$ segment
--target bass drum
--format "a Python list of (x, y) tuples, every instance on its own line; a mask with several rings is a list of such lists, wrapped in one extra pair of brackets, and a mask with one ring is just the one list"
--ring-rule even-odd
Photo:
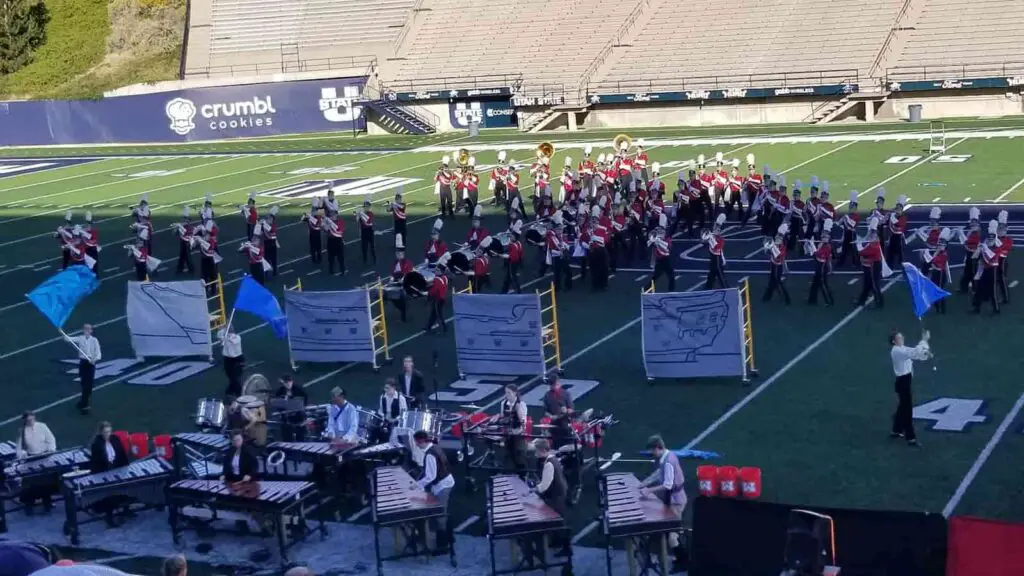
[(524, 235), (527, 242), (536, 246), (541, 246), (545, 245), (545, 236), (547, 231), (547, 227), (542, 225), (535, 225), (526, 229)]
[(463, 248), (451, 253), (451, 257), (449, 261), (449, 266), (453, 271), (464, 274), (470, 272), (472, 269), (471, 262), (474, 258), (473, 252), (467, 248)]
[(427, 292), (435, 277), (435, 273), (427, 268), (424, 267), (420, 268), (416, 268), (405, 274), (402, 280), (402, 285), (405, 293), (411, 297), (421, 297)]

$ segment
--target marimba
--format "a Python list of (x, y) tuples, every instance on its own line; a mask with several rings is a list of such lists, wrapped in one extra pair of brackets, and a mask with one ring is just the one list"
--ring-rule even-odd
[(69, 538), (72, 545), (79, 545), (79, 525), (101, 519), (99, 515), (84, 521), (79, 521), (79, 513), (104, 501), (109, 505), (127, 508), (134, 504), (139, 504), (136, 509), (162, 508), (166, 503), (165, 495), (172, 471), (172, 464), (160, 456), (152, 456), (133, 462), (126, 466), (99, 473), (73, 476), (69, 475), (64, 477), (62, 491), (65, 503), (66, 517), (64, 532)]
[(7, 501), (27, 493), (44, 494), (59, 494), (62, 475), (87, 465), (89, 461), (89, 451), (82, 448), (72, 448), (47, 454), (9, 461), (0, 466), (0, 534), (7, 531), (6, 521)]
[[(600, 502), (602, 510), (602, 529), (605, 539), (607, 573), (611, 575), (611, 554), (614, 539), (626, 539), (626, 545), (630, 576), (657, 574), (663, 575), (668, 574), (669, 565), (667, 537), (669, 533), (682, 530), (682, 520), (658, 499), (643, 495), (641, 482), (631, 473), (611, 473), (600, 477)], [(639, 573), (636, 566), (639, 560), (640, 566)]]
[(13, 460), (17, 454), (17, 445), (13, 442), (9, 441), (0, 442), (0, 462), (5, 462), (9, 460)]
[[(487, 516), (492, 575), (503, 574), (513, 574), (521, 571), (546, 570), (550, 568), (563, 567), (562, 573), (572, 573), (572, 558), (571, 554), (563, 560), (550, 560), (548, 550), (549, 539), (553, 534), (568, 537), (569, 529), (563, 517), (546, 503), (516, 475), (496, 475), (491, 478), (487, 488)], [(512, 568), (498, 570), (495, 552), (495, 541), (507, 538), (513, 542)], [(522, 553), (522, 558), (517, 560), (518, 553)]]
[[(378, 576), (383, 575), (383, 561), (393, 560), (426, 554), (430, 552), (427, 542), (426, 524), (428, 520), (446, 517), (447, 511), (441, 502), (432, 494), (423, 490), (419, 486), (403, 468), (395, 466), (376, 468), (371, 475), (371, 506)], [(396, 554), (386, 557), (382, 556), (379, 536), (380, 528), (392, 527), (396, 529)], [(449, 542), (449, 553), (451, 565), (456, 566), (454, 543)], [(405, 545), (399, 549), (399, 534), (405, 538)]]
[(222, 470), (220, 459), (230, 446), (230, 440), (225, 434), (201, 433), (183, 433), (172, 436), (172, 450), (174, 461), (174, 475), (177, 480), (183, 477), (205, 478), (220, 477)]
[[(167, 491), (169, 518), (175, 544), (179, 544), (184, 530), (182, 509), (186, 506), (205, 507), (211, 510), (215, 519), (218, 512), (227, 511), (257, 516), (268, 522), (277, 538), (282, 566), (287, 563), (287, 550), (313, 532), (307, 524), (306, 515), (319, 507), (319, 495), (313, 482), (295, 481), (260, 481), (230, 484), (216, 480), (185, 479), (174, 482)], [(323, 539), (327, 534), (326, 526), (321, 518), (318, 528)], [(290, 536), (286, 532), (290, 527), (292, 532)]]

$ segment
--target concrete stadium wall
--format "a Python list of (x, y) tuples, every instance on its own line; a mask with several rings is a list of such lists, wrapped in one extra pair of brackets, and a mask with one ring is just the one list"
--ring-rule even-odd
[(641, 106), (631, 105), (603, 105), (592, 109), (584, 123), (587, 128), (604, 127), (610, 128), (635, 127), (736, 125), (741, 124), (797, 123), (809, 121), (816, 107), (825, 101), (814, 99), (774, 99), (769, 101), (763, 100), (745, 101), (741, 104), (724, 101), (719, 102), (709, 101), (689, 103), (647, 103)]
[(961, 117), (994, 117), (1019, 115), (1024, 114), (1024, 99), (1020, 93), (1009, 94), (1004, 90), (950, 90), (946, 91), (893, 93), (877, 112), (877, 119), (884, 120), (909, 119), (908, 109), (910, 105), (918, 104), (922, 105), (922, 120)]

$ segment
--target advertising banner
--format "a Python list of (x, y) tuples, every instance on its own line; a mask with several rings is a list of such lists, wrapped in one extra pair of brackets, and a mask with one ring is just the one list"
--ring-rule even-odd
[(834, 85), (768, 88), (736, 88), (707, 90), (703, 89), (671, 92), (650, 92), (607, 94), (589, 94), (588, 99), (591, 104), (667, 102), (716, 100), (779, 97), (788, 96), (830, 96), (853, 93), (859, 91), (859, 84), (837, 84)]
[(495, 87), (491, 88), (461, 89), (439, 90), (429, 90), (409, 92), (387, 92), (384, 97), (394, 101), (415, 101), (449, 99), (474, 99), (483, 97), (506, 96), (512, 96), (512, 89), (509, 87)]
[(888, 86), (890, 91), (894, 92), (944, 90), (977, 89), (1012, 88), (1024, 86), (1024, 76), (1010, 77), (979, 78), (969, 79), (954, 79), (919, 81), (889, 81)]
[(480, 126), (484, 128), (511, 127), (517, 126), (516, 109), (509, 100), (503, 101), (462, 101), (449, 103), (449, 116), (452, 127), (457, 128), (467, 128), (474, 121), (479, 122)]
[(26, 145), (194, 141), (366, 128), (363, 107), (357, 104), (366, 82), (366, 77), (256, 84), (192, 89), (82, 101), (24, 101), (0, 103), (0, 145)]

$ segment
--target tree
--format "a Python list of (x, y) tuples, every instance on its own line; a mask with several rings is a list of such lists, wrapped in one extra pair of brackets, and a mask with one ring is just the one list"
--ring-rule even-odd
[(9, 74), (29, 64), (32, 60), (34, 50), (45, 41), (45, 27), (47, 19), (47, 10), (42, 0), (0, 0), (0, 75)]

